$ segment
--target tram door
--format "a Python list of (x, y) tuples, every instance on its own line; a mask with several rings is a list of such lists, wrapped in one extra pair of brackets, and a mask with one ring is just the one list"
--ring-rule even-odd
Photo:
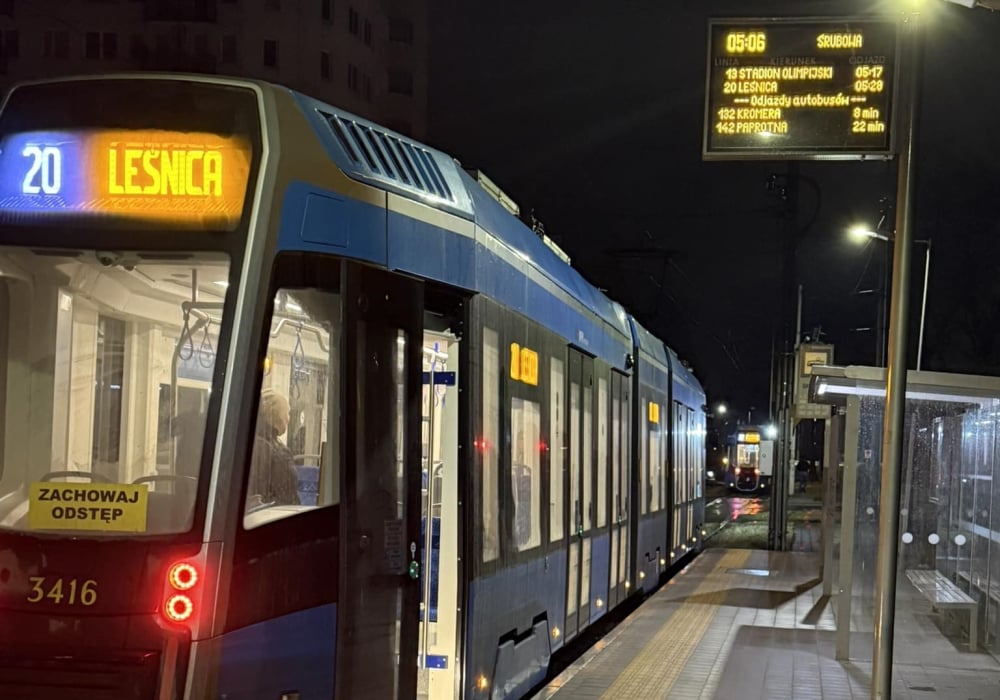
[(591, 530), (593, 522), (593, 424), (594, 380), (592, 359), (570, 349), (569, 354), (569, 400), (568, 423), (570, 490), (570, 519), (565, 640), (571, 639), (586, 625), (590, 615)]
[(421, 580), (419, 645), (418, 698), (430, 700), (453, 700), (457, 695), (458, 678), (456, 674), (458, 594), (460, 547), (458, 532), (458, 391), (459, 341), (450, 334), (425, 332), (423, 337), (422, 398)]
[(423, 286), (415, 281), (360, 266), (345, 264), (344, 297), (344, 404), (344, 465), (341, 489), (340, 603), (338, 607), (336, 698), (376, 698), (387, 700), (411, 700), (416, 696), (420, 592), (421, 398)]

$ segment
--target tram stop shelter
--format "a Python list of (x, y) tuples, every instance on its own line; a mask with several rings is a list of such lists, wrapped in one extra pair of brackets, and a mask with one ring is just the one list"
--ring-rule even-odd
[[(942, 373), (909, 371), (907, 381), (900, 489), (900, 533), (893, 663), (956, 669), (996, 669), (1000, 648), (1000, 378)], [(875, 574), (886, 370), (882, 368), (817, 366), (812, 369), (808, 400), (833, 405), (825, 430), (823, 530), (823, 586), (832, 603), (836, 620), (836, 657), (842, 661), (870, 662), (872, 657), (875, 599)]]

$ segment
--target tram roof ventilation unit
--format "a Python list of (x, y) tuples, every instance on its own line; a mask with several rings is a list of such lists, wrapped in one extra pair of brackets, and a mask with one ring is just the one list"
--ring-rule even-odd
[(520, 217), (520, 206), (510, 197), (493, 181), (480, 170), (476, 169), (466, 169), (466, 172), (488, 193), (495, 199), (510, 213), (516, 217)]
[(456, 203), (456, 198), (445, 178), (432, 152), (417, 143), (371, 125), (328, 112), (320, 111), (343, 150), (357, 168), (370, 176), (390, 182), (400, 187)]

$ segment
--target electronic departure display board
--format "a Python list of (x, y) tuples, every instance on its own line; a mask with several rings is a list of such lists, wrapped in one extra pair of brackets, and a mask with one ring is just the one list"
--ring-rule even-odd
[(712, 20), (709, 24), (709, 49), (703, 158), (708, 159), (786, 159), (888, 157), (892, 149), (892, 113), (897, 57), (898, 23), (887, 20), (829, 18), (825, 19), (766, 19)]

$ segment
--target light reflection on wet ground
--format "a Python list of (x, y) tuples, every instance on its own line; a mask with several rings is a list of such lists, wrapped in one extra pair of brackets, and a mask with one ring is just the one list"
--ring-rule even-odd
[[(765, 549), (767, 545), (771, 500), (768, 496), (749, 498), (733, 494), (723, 487), (707, 488), (708, 501), (706, 505), (706, 548), (742, 548)], [(820, 551), (821, 505), (816, 494), (815, 498), (796, 497), (789, 502), (788, 519), (791, 534), (791, 550), (796, 551)]]

